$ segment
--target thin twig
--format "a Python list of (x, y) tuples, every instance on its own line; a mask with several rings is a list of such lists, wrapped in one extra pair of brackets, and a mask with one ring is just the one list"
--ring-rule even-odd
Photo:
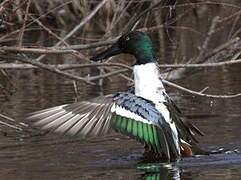
[(238, 60), (233, 60), (222, 62), (215, 63), (211, 63), (195, 64), (169, 64), (171, 65), (167, 64), (163, 64), (165, 65), (160, 64), (159, 67), (162, 68), (201, 68), (216, 67), (227, 65), (237, 64), (241, 63), (241, 59), (236, 59)]
[(241, 40), (239, 39), (241, 38), (237, 37), (233, 39), (232, 39), (225, 43), (212, 50), (211, 52), (206, 54), (204, 57), (204, 59), (208, 59), (213, 56), (219, 52), (220, 52), (225, 49), (226, 49), (232, 45), (233, 45), (239, 42)]
[[(119, 38), (117, 37), (112, 40), (99, 42), (87, 44), (73, 45), (71, 45), (67, 47), (38, 47), (38, 49), (35, 45), (35, 47), (28, 46), (30, 47), (8, 47), (6, 46), (0, 47), (0, 50), (8, 52), (15, 52), (30, 53), (34, 53), (38, 54), (45, 53), (52, 54), (50, 53), (56, 54), (56, 50), (59, 54), (61, 53), (66, 54), (64, 53), (69, 53), (76, 52), (73, 50), (81, 50), (93, 48), (104, 46), (111, 45)], [(54, 52), (51, 52), (52, 51)]]
[(161, 0), (157, 3), (156, 3), (143, 11), (137, 16), (134, 18), (127, 29), (123, 31), (125, 33), (130, 32), (128, 31), (133, 30), (133, 28), (138, 20), (144, 15), (147, 14), (147, 13), (155, 8), (156, 8), (162, 4), (164, 2)]
[(194, 59), (196, 63), (201, 62), (203, 62), (204, 58), (203, 57), (206, 53), (208, 50), (208, 45), (211, 39), (211, 38), (215, 31), (217, 25), (220, 19), (217, 15), (216, 17), (213, 18), (212, 22), (206, 37), (204, 41), (200, 50), (200, 52), (198, 56), (196, 56), (198, 57)]
[(94, 81), (105, 78), (113, 76), (121, 73), (126, 72), (129, 70), (127, 69), (121, 69), (113, 72), (102, 74), (97, 76), (93, 76), (87, 79), (90, 81)]
[(62, 41), (63, 44), (67, 46), (68, 46), (68, 42), (67, 44), (64, 40), (63, 42), (62, 39), (50, 29), (44, 25), (41, 21), (35, 18), (31, 15), (29, 13), (29, 16), (34, 20), (32, 21), (36, 21), (38, 25), (44, 29), (51, 35), (60, 41)]
[(31, 0), (28, 0), (26, 9), (25, 14), (25, 15), (22, 28), (21, 29), (19, 34), (18, 45), (20, 48), (22, 45), (23, 37), (24, 35), (25, 27), (27, 19), (29, 13), (30, 3), (31, 5)]
[(7, 52), (16, 52), (23, 53), (40, 54), (65, 54), (74, 53), (77, 51), (70, 49), (66, 49), (50, 48), (46, 47), (42, 48), (38, 47), (11, 47), (3, 46), (5, 47), (0, 47), (0, 50)]
[(212, 98), (235, 98), (241, 96), (241, 93), (234, 94), (230, 95), (217, 95), (205, 94), (200, 92), (194, 91), (178, 85), (169, 81), (165, 80), (162, 80), (164, 84), (169, 85), (167, 86), (173, 87), (177, 89), (181, 90), (185, 92), (187, 92), (193, 95), (205, 97)]

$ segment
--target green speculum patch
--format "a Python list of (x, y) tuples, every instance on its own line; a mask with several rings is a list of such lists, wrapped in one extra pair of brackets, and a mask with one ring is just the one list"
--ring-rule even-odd
[(112, 119), (111, 122), (112, 127), (117, 131), (122, 132), (122, 133), (135, 138), (141, 142), (151, 146), (154, 149), (158, 151), (160, 150), (161, 146), (159, 128), (156, 126), (152, 124), (149, 124), (145, 123), (129, 118), (114, 114)]

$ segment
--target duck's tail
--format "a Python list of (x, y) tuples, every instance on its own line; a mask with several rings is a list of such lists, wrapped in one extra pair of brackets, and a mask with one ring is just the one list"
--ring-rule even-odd
[(182, 152), (181, 150), (182, 157), (189, 157), (197, 155), (205, 155), (216, 154), (223, 153), (228, 151), (227, 149), (221, 148), (213, 150), (206, 150), (199, 147), (198, 144), (195, 144), (191, 145), (187, 143), (184, 141), (181, 142), (181, 146)]

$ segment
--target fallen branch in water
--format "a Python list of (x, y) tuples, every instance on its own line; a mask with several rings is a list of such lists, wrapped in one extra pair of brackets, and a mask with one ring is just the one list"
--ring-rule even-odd
[[(48, 65), (32, 60), (28, 59), (27, 57), (11, 56), (10, 59), (13, 58), (13, 59), (29, 64), (20, 64), (20, 65), (28, 67), (30, 63), (33, 67), (35, 66), (63, 76), (67, 78), (79, 81), (82, 81), (88, 84), (95, 85), (95, 83), (91, 82), (120, 74), (132, 70), (132, 67), (129, 66), (124, 64), (116, 63), (100, 63), (86, 64), (58, 65)], [(63, 70), (67, 70), (76, 68), (97, 67), (99, 66), (117, 66), (123, 68), (121, 69), (100, 75), (89, 77), (80, 77), (66, 72), (60, 71)], [(188, 89), (163, 79), (163, 83), (164, 83), (170, 86), (191, 94), (194, 95), (205, 97), (214, 98), (232, 98), (236, 97), (241, 96), (241, 93), (236, 94), (232, 95), (218, 95), (204, 94), (203, 91), (199, 92)], [(216, 68), (217, 66), (226, 65), (230, 65), (235, 63), (236, 62), (232, 60), (227, 62), (217, 63), (205, 64), (204, 63), (203, 67), (212, 67), (216, 64)], [(200, 64), (191, 65), (191, 63), (190, 66), (194, 66), (199, 68), (201, 67), (198, 67)], [(237, 59), (237, 63), (241, 63), (241, 59)], [(183, 68), (184, 64), (180, 66), (179, 67)], [(174, 66), (178, 67), (179, 66), (177, 65), (173, 65), (174, 68)], [(170, 68), (170, 65), (165, 66)], [(185, 65), (186, 66), (188, 67), (189, 65)]]
[[(241, 63), (241, 59), (235, 59), (237, 60), (233, 60), (215, 63), (211, 63), (195, 64), (159, 64), (158, 66), (161, 68), (211, 68), (223, 66), (236, 64), (240, 64)], [(125, 68), (132, 70), (133, 69), (129, 66), (124, 64), (118, 63), (91, 63), (87, 64), (58, 64), (56, 65), (48, 64), (49, 67), (56, 68), (63, 70), (67, 70), (83, 68), (95, 67), (106, 66), (106, 67), (111, 66), (115, 66)], [(40, 68), (40, 67), (29, 64), (17, 63), (4, 63), (0, 64), (0, 69), (27, 69)], [(0, 59), (2, 57), (4, 57), (0, 55)]]
[[(126, 65), (125, 65), (118, 63), (106, 63), (104, 66), (118, 66), (125, 67), (125, 69), (122, 69), (112, 72), (101, 75), (89, 77), (90, 76), (85, 77), (81, 77), (65, 72), (61, 71), (61, 69), (57, 68), (59, 66), (53, 65), (49, 65), (41, 63), (37, 61), (32, 60), (26, 57), (12, 56), (11, 57), (21, 62), (27, 63), (42, 69), (58, 74), (70, 79), (84, 82), (91, 85), (95, 85), (95, 83), (91, 81), (97, 81), (95, 80), (103, 79), (109, 77), (125, 72), (129, 70), (132, 70), (132, 68)], [(103, 66), (101, 63), (93, 63), (95, 64), (80, 65), (76, 65), (80, 68), (82, 65), (82, 69), (84, 67), (94, 67)], [(62, 70), (66, 70), (71, 68), (64, 66), (66, 67), (62, 67)], [(73, 70), (73, 65), (72, 68)]]
[(18, 61), (26, 63), (31, 64), (40, 68), (43, 69), (47, 70), (54, 73), (58, 74), (70, 79), (75, 80), (83, 81), (84, 82), (91, 85), (95, 85), (95, 83), (89, 81), (88, 76), (87, 78), (83, 78), (69, 73), (64, 72), (59, 69), (54, 67), (50, 67), (49, 65), (44, 64), (37, 61), (32, 60), (27, 58), (28, 57), (18, 58), (16, 56), (16, 58)]

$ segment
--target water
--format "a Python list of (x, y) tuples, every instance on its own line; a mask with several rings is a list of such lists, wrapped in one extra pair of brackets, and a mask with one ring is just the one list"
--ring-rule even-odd
[[(69, 137), (53, 134), (39, 134), (38, 129), (31, 133), (11, 131), (6, 135), (1, 134), (0, 151), (0, 159), (1, 163), (0, 170), (1, 174), (0, 179), (94, 179), (198, 179), (206, 180), (211, 179), (241, 179), (241, 142), (240, 138), (241, 116), (240, 108), (241, 98), (229, 99), (214, 99), (195, 97), (172, 89), (168, 89), (169, 93), (184, 112), (207, 135), (199, 138), (201, 147), (208, 150), (222, 148), (228, 149), (230, 153), (227, 153), (189, 158), (185, 158), (178, 163), (167, 164), (163, 163), (157, 164), (144, 164), (139, 162), (142, 155), (143, 147), (135, 141), (119, 134), (114, 134), (107, 137), (103, 137), (87, 140), (82, 140), (76, 137)], [(77, 97), (74, 91), (73, 82), (65, 79), (60, 79), (57, 75), (36, 70), (26, 70), (25, 72), (21, 71), (12, 71), (13, 82), (18, 90), (9, 100), (1, 99), (1, 113), (19, 120), (23, 118), (26, 113), (45, 108), (75, 101)], [(197, 74), (187, 79), (178, 82), (178, 83), (195, 90), (200, 90), (208, 85), (208, 92), (219, 94), (236, 93), (240, 92), (241, 86), (240, 65), (234, 67), (211, 69)], [(82, 100), (94, 97), (100, 95), (100, 88), (79, 83), (80, 93), (77, 99)], [(125, 80), (118, 80), (106, 82), (101, 93), (107, 94), (127, 89)]]

